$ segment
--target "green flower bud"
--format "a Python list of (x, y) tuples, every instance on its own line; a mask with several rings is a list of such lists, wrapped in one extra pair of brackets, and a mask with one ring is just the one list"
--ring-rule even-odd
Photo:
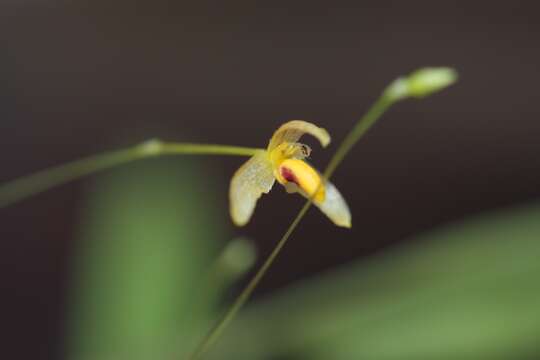
[(457, 73), (454, 69), (446, 67), (427, 67), (415, 71), (407, 77), (401, 77), (397, 79), (386, 89), (385, 94), (390, 100), (395, 101), (401, 100), (410, 97), (421, 98), (444, 89), (457, 81)]
[(412, 73), (408, 78), (408, 85), (410, 96), (417, 97), (424, 97), (441, 90), (453, 84), (457, 81), (457, 72), (453, 69), (445, 67), (440, 67), (438, 68), (426, 68), (420, 69)]

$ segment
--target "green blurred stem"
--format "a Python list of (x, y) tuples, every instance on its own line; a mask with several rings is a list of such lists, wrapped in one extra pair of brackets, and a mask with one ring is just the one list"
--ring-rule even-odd
[[(191, 356), (191, 359), (198, 359), (207, 351), (219, 337), (226, 327), (249, 298), (280, 252), (296, 228), (311, 206), (313, 199), (309, 199), (304, 205), (275, 247), (254, 276), (240, 294), (218, 323), (213, 327)], [(345, 157), (356, 143), (397, 100), (388, 95), (386, 90), (371, 107), (365, 115), (360, 119), (342, 142), (333, 156), (324, 172), (324, 178), (327, 179), (331, 176)]]
[(171, 143), (153, 139), (132, 147), (88, 157), (55, 167), (50, 168), (16, 180), (0, 185), (0, 208), (4, 207), (54, 187), (85, 176), (126, 163), (141, 159), (166, 155), (221, 155), (252, 156), (260, 149), (220, 145), (181, 143)]
[(331, 177), (339, 165), (357, 142), (396, 101), (392, 99), (384, 93), (372, 106), (364, 116), (360, 119), (342, 142), (331, 159), (324, 172), (324, 177), (327, 181)]

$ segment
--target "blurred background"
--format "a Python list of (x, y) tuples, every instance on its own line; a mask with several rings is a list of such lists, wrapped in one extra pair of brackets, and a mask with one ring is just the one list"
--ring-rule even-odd
[[(540, 129), (538, 101), (540, 28), (537, 3), (530, 1), (461, 3), (420, 1), (394, 2), (367, 1), (344, 3), (310, 2), (281, 4), (256, 1), (229, 4), (162, 1), (3, 0), (0, 4), (0, 181), (7, 181), (32, 172), (103, 151), (129, 146), (150, 138), (263, 147), (279, 124), (291, 119), (309, 120), (329, 130), (335, 142), (325, 152), (313, 143), (312, 161), (322, 169), (343, 137), (390, 81), (421, 66), (452, 66), (460, 72), (459, 84), (428, 99), (397, 104), (361, 141), (338, 170), (333, 179), (353, 211), (353, 230), (338, 229), (316, 210), (309, 212), (256, 292), (252, 302), (209, 356), (228, 359), (309, 359), (540, 358), (540, 309), (538, 219)], [(245, 158), (217, 157), (169, 157), (138, 162), (51, 190), (0, 211), (0, 303), (2, 344), (0, 358), (47, 359), (167, 358), (188, 353), (208, 327), (271, 250), (304, 202), (300, 197), (289, 196), (278, 186), (261, 200), (249, 226), (237, 229), (229, 221), (227, 195), (229, 178)], [(223, 260), (234, 238), (233, 261)]]

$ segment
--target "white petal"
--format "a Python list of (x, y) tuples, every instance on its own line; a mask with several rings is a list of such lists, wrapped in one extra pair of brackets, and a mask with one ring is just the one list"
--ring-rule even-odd
[(233, 221), (236, 225), (241, 226), (247, 224), (255, 208), (257, 201), (263, 193), (268, 193), (271, 189), (275, 181), (271, 163), (268, 158), (266, 151), (262, 150), (252, 157), (238, 169), (231, 180), (229, 193), (230, 203), (230, 213)]
[(351, 215), (348, 207), (346, 202), (340, 193), (334, 185), (329, 182), (325, 182), (325, 200), (321, 203), (314, 202), (315, 205), (337, 225), (342, 227), (351, 228)]
[(268, 151), (271, 151), (283, 142), (296, 143), (303, 135), (307, 133), (317, 138), (323, 147), (325, 147), (329, 144), (331, 139), (330, 136), (326, 130), (306, 121), (298, 120), (292, 120), (282, 125), (273, 135), (268, 147)]

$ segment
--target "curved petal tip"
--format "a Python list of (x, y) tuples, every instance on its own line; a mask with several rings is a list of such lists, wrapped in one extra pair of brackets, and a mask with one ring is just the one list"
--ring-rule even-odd
[(282, 125), (276, 130), (271, 139), (268, 147), (268, 151), (271, 151), (283, 142), (294, 143), (298, 141), (304, 134), (309, 134), (317, 138), (323, 147), (325, 147), (330, 143), (331, 139), (330, 135), (325, 129), (308, 122), (300, 120), (292, 120)]
[(328, 216), (333, 223), (338, 226), (347, 228), (351, 228), (351, 214), (347, 204), (345, 200), (335, 186), (330, 182), (326, 182), (325, 187), (325, 192), (326, 192), (324, 201), (320, 203), (314, 202), (314, 203), (324, 214)]

